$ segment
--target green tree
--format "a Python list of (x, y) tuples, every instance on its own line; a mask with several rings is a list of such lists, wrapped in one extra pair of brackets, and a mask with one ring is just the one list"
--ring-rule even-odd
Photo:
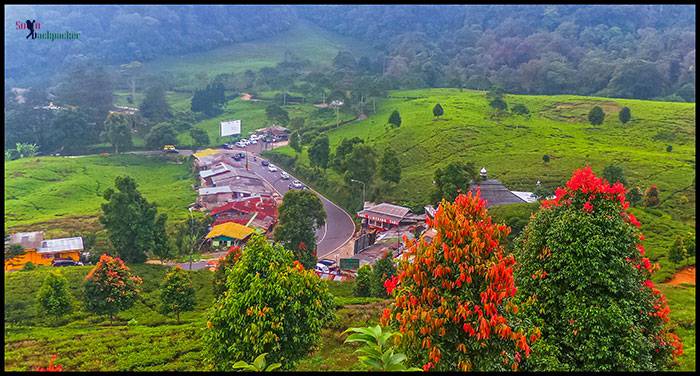
[(161, 285), (160, 297), (161, 303), (160, 312), (167, 315), (173, 313), (176, 315), (177, 323), (180, 324), (180, 313), (194, 310), (196, 302), (195, 292), (190, 275), (184, 270), (177, 265), (173, 270), (166, 274)]
[(22, 270), (23, 271), (31, 271), (36, 269), (37, 267), (34, 263), (30, 262), (27, 262), (24, 266)]
[(622, 167), (617, 165), (609, 165), (604, 168), (603, 172), (603, 176), (609, 183), (613, 184), (620, 181), (623, 185), (627, 185), (627, 181)]
[(631, 112), (629, 108), (630, 107), (623, 107), (619, 113), (619, 119), (621, 123), (626, 124), (631, 118)]
[(85, 306), (88, 311), (100, 315), (108, 315), (112, 322), (118, 312), (131, 308), (138, 298), (140, 293), (138, 286), (142, 284), (142, 279), (137, 276), (133, 275), (120, 258), (114, 258), (104, 253), (98, 262), (85, 278), (84, 289)]
[(346, 184), (350, 185), (352, 179), (364, 182), (365, 184), (369, 184), (373, 181), (376, 170), (376, 153), (371, 146), (363, 144), (353, 146), (351, 153), (346, 157), (345, 162), (346, 170), (344, 177)]
[(175, 250), (173, 246), (172, 241), (169, 237), (166, 230), (167, 214), (162, 213), (157, 215), (153, 228), (153, 244), (151, 252), (156, 257), (163, 263), (168, 260), (172, 260), (175, 255)]
[(544, 163), (549, 163), (550, 159), (550, 156), (548, 154), (544, 154), (546, 155), (543, 155), (542, 160), (543, 158)]
[(469, 189), (470, 181), (476, 179), (476, 170), (473, 163), (452, 162), (443, 169), (438, 168), (435, 173), (434, 177), (435, 185), (435, 190), (433, 194), (433, 201), (438, 202), (444, 199), (448, 201), (453, 201), (459, 193), (466, 193)]
[(687, 258), (688, 254), (687, 250), (684, 244), (683, 238), (677, 235), (674, 241), (669, 252), (669, 260), (675, 264), (677, 264)]
[(17, 143), (16, 145), (15, 152), (19, 157), (20, 158), (27, 158), (36, 156), (38, 153), (39, 148), (36, 144), (22, 143)]
[(672, 145), (667, 145), (666, 150), (668, 152), (672, 152), (673, 148)]
[(265, 110), (267, 118), (272, 122), (281, 125), (286, 125), (289, 121), (289, 115), (287, 111), (277, 104), (273, 103), (266, 107), (266, 110)]
[(520, 115), (529, 115), (529, 110), (524, 104), (518, 103), (513, 106), (511, 110), (514, 113)]
[(61, 317), (72, 311), (72, 298), (68, 286), (68, 282), (64, 276), (57, 272), (49, 272), (45, 278), (37, 294), (37, 300), (40, 311), (50, 316)]
[(307, 268), (313, 269), (316, 263), (316, 252), (315, 229), (325, 224), (326, 214), (320, 199), (313, 193), (307, 190), (290, 190), (284, 196), (282, 203), (279, 208), (279, 222), (276, 226), (274, 232), (274, 239), (284, 245), (284, 247), (293, 251), (296, 258)]
[(115, 153), (118, 154), (120, 149), (125, 150), (133, 146), (132, 137), (132, 132), (129, 121), (126, 115), (118, 113), (110, 113), (107, 117), (104, 123), (104, 127), (105, 129), (103, 135), (104, 139), (112, 145), (115, 149)]
[(301, 153), (302, 149), (301, 143), (300, 140), (300, 135), (298, 131), (294, 131), (296, 132), (292, 132), (289, 138), (289, 145), (297, 154)]
[(687, 256), (690, 257), (696, 256), (696, 251), (695, 234), (693, 233), (689, 233), (687, 237), (685, 238), (684, 243), (686, 246)]
[(602, 108), (598, 106), (594, 106), (590, 111), (588, 115), (588, 119), (591, 125), (599, 125), (603, 123), (605, 116), (605, 114)]
[(362, 144), (364, 141), (358, 137), (354, 137), (350, 139), (343, 138), (340, 143), (336, 149), (333, 159), (332, 166), (334, 170), (341, 174), (345, 173), (347, 167), (345, 164), (346, 158), (352, 151), (354, 146), (358, 144)]
[(358, 269), (357, 274), (353, 288), (353, 292), (354, 296), (363, 297), (368, 297), (372, 295), (370, 291), (372, 284), (374, 274), (370, 265), (363, 265)]
[[(526, 362), (524, 370), (591, 371), (611, 370), (632, 371), (667, 369), (681, 349), (680, 342), (667, 325), (669, 310), (662, 293), (654, 287), (651, 278), (654, 268), (644, 254), (638, 220), (626, 210), (623, 184), (611, 185), (594, 175), (589, 166), (576, 171), (565, 187), (556, 189), (556, 198), (542, 203), (542, 208), (536, 212), (519, 238), (515, 254), (518, 263), (515, 274), (523, 320), (541, 328), (542, 338), (532, 346), (532, 355)], [(572, 352), (563, 349), (579, 349)]]
[(175, 225), (175, 246), (178, 256), (189, 256), (191, 270), (194, 255), (200, 251), (205, 241), (205, 235), (209, 232), (209, 228), (215, 219), (207, 214), (197, 211), (191, 212), (189, 217), (184, 221)]
[(353, 333), (347, 337), (344, 343), (360, 342), (365, 345), (354, 352), (361, 354), (358, 358), (363, 365), (370, 371), (422, 371), (422, 369), (414, 367), (408, 367), (403, 363), (406, 359), (406, 355), (402, 353), (396, 352), (396, 345), (392, 346), (393, 340), (402, 337), (401, 333), (393, 332), (390, 330), (383, 331), (382, 327), (378, 325), (374, 327), (358, 328), (349, 328), (343, 333)]
[(112, 81), (108, 72), (103, 66), (89, 62), (87, 63), (78, 63), (68, 68), (68, 73), (60, 79), (55, 91), (56, 96), (55, 101), (61, 105), (76, 106), (87, 115), (90, 122), (96, 124), (101, 128), (102, 123), (112, 109), (114, 100), (113, 87)]
[(396, 128), (400, 127), (402, 121), (401, 118), (400, 113), (396, 110), (394, 110), (391, 114), (388, 121), (389, 124)]
[(224, 294), (226, 290), (226, 285), (227, 271), (239, 260), (241, 255), (242, 255), (241, 248), (237, 246), (231, 246), (225, 256), (219, 259), (217, 266), (214, 272), (213, 285), (213, 290), (215, 298), (217, 298)]
[(108, 236), (118, 255), (127, 262), (134, 263), (141, 263), (145, 261), (147, 252), (152, 251), (156, 248), (156, 240), (161, 241), (167, 236), (160, 233), (163, 229), (161, 217), (157, 218), (157, 210), (156, 205), (147, 201), (137, 189), (137, 185), (131, 177), (116, 177), (115, 182), (116, 191), (112, 188), (108, 188), (102, 197), (108, 202), (101, 204), (102, 212), (100, 222), (106, 229)]
[(324, 133), (316, 138), (311, 146), (308, 151), (310, 162), (313, 167), (320, 167), (325, 170), (328, 166), (330, 149), (329, 151), (329, 141), (328, 136)]
[(19, 256), (25, 253), (24, 249), (21, 245), (17, 244), (8, 244), (6, 241), (5, 245), (4, 254), (4, 260), (6, 261), (18, 256)]
[(140, 112), (143, 117), (155, 123), (170, 119), (172, 116), (172, 111), (166, 100), (165, 89), (160, 85), (155, 85), (147, 90), (143, 101), (140, 106)]
[(321, 328), (332, 319), (334, 311), (334, 300), (327, 287), (311, 270), (294, 261), (294, 254), (279, 244), (271, 244), (263, 236), (254, 235), (248, 243), (239, 261), (227, 272), (228, 276), (226, 293), (220, 297), (207, 313), (207, 328), (204, 333), (204, 359), (219, 371), (231, 370), (236, 361), (252, 361), (256, 354), (268, 353), (268, 362), (280, 362), (286, 370), (293, 368), (298, 360), (305, 356), (319, 343)]
[(438, 102), (434, 107), (433, 110), (433, 115), (437, 118), (438, 118), (444, 114), (444, 111), (442, 107)]
[(371, 296), (385, 298), (389, 296), (384, 285), (385, 281), (395, 275), (396, 275), (396, 265), (395, 267), (393, 256), (391, 252), (387, 252), (381, 259), (377, 260), (372, 269), (373, 274), (372, 277), (372, 282), (370, 286), (370, 292)]
[(380, 176), (384, 181), (388, 182), (392, 182), (398, 184), (401, 179), (401, 166), (397, 155), (392, 149), (388, 148), (384, 150), (384, 152), (380, 164)]
[(152, 128), (147, 135), (145, 140), (147, 147), (152, 148), (158, 149), (166, 145), (177, 145), (177, 133), (174, 127), (169, 123), (159, 123)]
[(291, 119), (289, 123), (289, 127), (293, 130), (300, 131), (304, 128), (305, 120), (305, 118), (301, 117), (296, 117)]
[(198, 128), (192, 128), (190, 131), (190, 135), (193, 140), (193, 146), (195, 150), (199, 147), (207, 146), (210, 142), (208, 134), (204, 129)]

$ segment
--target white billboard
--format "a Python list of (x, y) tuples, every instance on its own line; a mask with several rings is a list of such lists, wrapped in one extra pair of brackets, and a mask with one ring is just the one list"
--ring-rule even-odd
[(224, 121), (220, 123), (220, 129), (221, 137), (236, 135), (241, 135), (241, 120), (234, 120), (232, 121)]

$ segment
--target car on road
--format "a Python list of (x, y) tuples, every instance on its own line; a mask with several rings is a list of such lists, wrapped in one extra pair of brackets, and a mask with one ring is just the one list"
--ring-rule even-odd
[(331, 271), (333, 271), (338, 269), (338, 265), (337, 264), (334, 260), (326, 259), (322, 259), (317, 262), (324, 265)]
[(270, 172), (274, 172), (278, 171), (277, 167), (271, 164), (269, 164), (268, 169)]
[(246, 146), (246, 145), (242, 143), (239, 141), (240, 142), (236, 142), (235, 145), (237, 147), (241, 148), (245, 148)]
[(293, 182), (288, 185), (289, 189), (305, 189), (305, 187), (300, 181), (296, 180), (293, 181)]
[(265, 160), (261, 160), (262, 167), (263, 166), (267, 166), (269, 165), (269, 161)]
[(290, 176), (285, 172), (281, 172), (280, 176), (282, 178), (280, 179), (286, 180), (290, 179)]
[(174, 145), (164, 145), (162, 150), (163, 150), (164, 153), (178, 153), (178, 151), (175, 147)]
[(232, 157), (235, 161), (239, 161), (244, 158), (242, 158), (242, 157), (237, 154)]
[(71, 259), (56, 259), (52, 261), (52, 266), (56, 267), (73, 266), (81, 266), (84, 264), (81, 262), (77, 262)]
[(330, 274), (330, 269), (325, 265), (321, 263), (317, 263), (314, 269), (317, 273), (321, 273)]
[(248, 142), (250, 143), (248, 144), (257, 144), (257, 140), (252, 140)]

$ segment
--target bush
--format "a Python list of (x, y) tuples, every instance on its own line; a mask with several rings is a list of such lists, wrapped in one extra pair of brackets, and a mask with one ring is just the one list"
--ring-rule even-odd
[(632, 187), (627, 193), (627, 198), (631, 204), (632, 206), (636, 206), (642, 199), (642, 193), (639, 187)]
[(619, 113), (619, 121), (620, 119), (621, 123), (626, 124), (631, 118), (631, 112), (629, 108), (627, 107), (623, 107)]
[(230, 269), (240, 258), (242, 253), (240, 247), (236, 246), (231, 246), (226, 255), (222, 258), (220, 258), (214, 273), (213, 284), (213, 290), (215, 298), (221, 297), (226, 289), (226, 270)]
[(609, 165), (604, 168), (603, 173), (603, 177), (611, 184), (615, 184), (613, 183), (619, 182), (624, 185), (626, 185), (627, 181), (624, 173), (623, 168), (617, 165)]
[(139, 296), (139, 291), (138, 287), (142, 282), (141, 278), (133, 275), (120, 258), (114, 258), (108, 255), (103, 254), (98, 262), (85, 278), (84, 287), (84, 293), (86, 309), (89, 311), (99, 315), (109, 315), (111, 322), (118, 312), (131, 308)]
[[(485, 207), (485, 202), (470, 192), (468, 195), (460, 194), (453, 203), (443, 200), (434, 220), (428, 220), (428, 225), (438, 232), (431, 242), (407, 240), (408, 249), (399, 265), (399, 277), (386, 283), (388, 292), (394, 291), (394, 303), (384, 311), (381, 321), (383, 326), (395, 321), (404, 337), (402, 341), (410, 364), (419, 364), (426, 370), (494, 371), (516, 369), (521, 359), (520, 350), (528, 357), (530, 351), (525, 332), (517, 321), (505, 318), (518, 311), (511, 301), (516, 292), (512, 271), (515, 261), (512, 255), (506, 254), (501, 242), (506, 240), (509, 230), (507, 226), (493, 224)], [(529, 342), (537, 339), (537, 330), (532, 331)]]
[(542, 158), (545, 163), (548, 163), (550, 160), (550, 156), (548, 154), (544, 154)]
[(218, 370), (232, 370), (235, 361), (252, 362), (257, 354), (268, 353), (268, 363), (282, 363), (284, 368), (291, 368), (319, 342), (321, 327), (333, 317), (334, 300), (327, 287), (312, 270), (305, 270), (302, 265), (294, 261), (293, 253), (277, 244), (271, 244), (262, 236), (256, 235), (248, 243), (240, 259), (227, 273), (226, 291), (207, 313), (207, 329), (204, 334), (204, 354), (206, 361)]
[(372, 269), (372, 282), (370, 286), (370, 294), (374, 297), (387, 298), (388, 296), (384, 285), (385, 281), (396, 274), (396, 267), (394, 264), (392, 252), (388, 251), (384, 256), (376, 262)]
[(524, 365), (524, 370), (591, 371), (647, 371), (665, 369), (682, 350), (678, 337), (668, 331), (669, 309), (661, 292), (655, 288), (650, 279), (655, 268), (644, 255), (644, 249), (640, 242), (639, 222), (628, 212), (624, 186), (619, 183), (611, 185), (593, 174), (589, 166), (576, 171), (564, 188), (557, 188), (555, 198), (544, 202), (518, 240), (519, 245), (514, 253), (519, 263), (515, 275), (524, 319), (542, 328), (542, 338), (532, 346), (532, 355)]
[(669, 252), (669, 260), (675, 264), (682, 262), (688, 255), (687, 251), (684, 245), (683, 238), (677, 235), (674, 241)]
[(189, 274), (177, 265), (172, 271), (165, 275), (161, 288), (161, 305), (160, 313), (167, 314), (175, 313), (178, 323), (180, 323), (180, 312), (193, 311), (195, 304), (195, 291)]
[(36, 269), (37, 268), (35, 264), (31, 262), (28, 262), (23, 266), (22, 271), (31, 271)]
[(590, 111), (588, 115), (588, 119), (591, 124), (594, 125), (599, 125), (603, 123), (605, 116), (605, 114), (601, 107), (597, 106), (594, 106)]
[(672, 152), (673, 148), (672, 145), (668, 145), (666, 148), (667, 153), (668, 152)]
[(373, 273), (372, 269), (370, 265), (364, 265), (358, 269), (354, 287), (353, 288), (353, 292), (354, 296), (363, 297), (367, 297), (371, 296), (371, 289), (373, 277)]
[(521, 104), (515, 104), (512, 108), (512, 112), (519, 115), (527, 115), (529, 114), (529, 110), (525, 105)]
[(656, 185), (652, 185), (645, 191), (643, 199), (645, 207), (654, 207), (658, 205), (659, 203), (659, 194), (658, 189)]
[(56, 271), (52, 271), (47, 274), (38, 292), (37, 299), (40, 311), (47, 315), (59, 317), (66, 315), (72, 311), (72, 298), (68, 286), (68, 282), (65, 277)]

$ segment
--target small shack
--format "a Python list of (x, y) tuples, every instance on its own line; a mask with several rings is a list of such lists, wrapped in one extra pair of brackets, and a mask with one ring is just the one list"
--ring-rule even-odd
[(233, 222), (228, 222), (214, 226), (206, 236), (206, 238), (211, 240), (212, 247), (216, 248), (225, 247), (229, 247), (235, 245), (241, 245), (255, 232), (252, 228)]
[(45, 265), (50, 266), (54, 260), (65, 259), (69, 259), (78, 262), (82, 251), (84, 250), (83, 241), (81, 237), (64, 238), (44, 240), (42, 231), (36, 232), (23, 232), (10, 235), (6, 245), (20, 245), (23, 249), (24, 253), (14, 257), (5, 261), (5, 269), (6, 271), (23, 269), (26, 263), (31, 262), (36, 265)]

